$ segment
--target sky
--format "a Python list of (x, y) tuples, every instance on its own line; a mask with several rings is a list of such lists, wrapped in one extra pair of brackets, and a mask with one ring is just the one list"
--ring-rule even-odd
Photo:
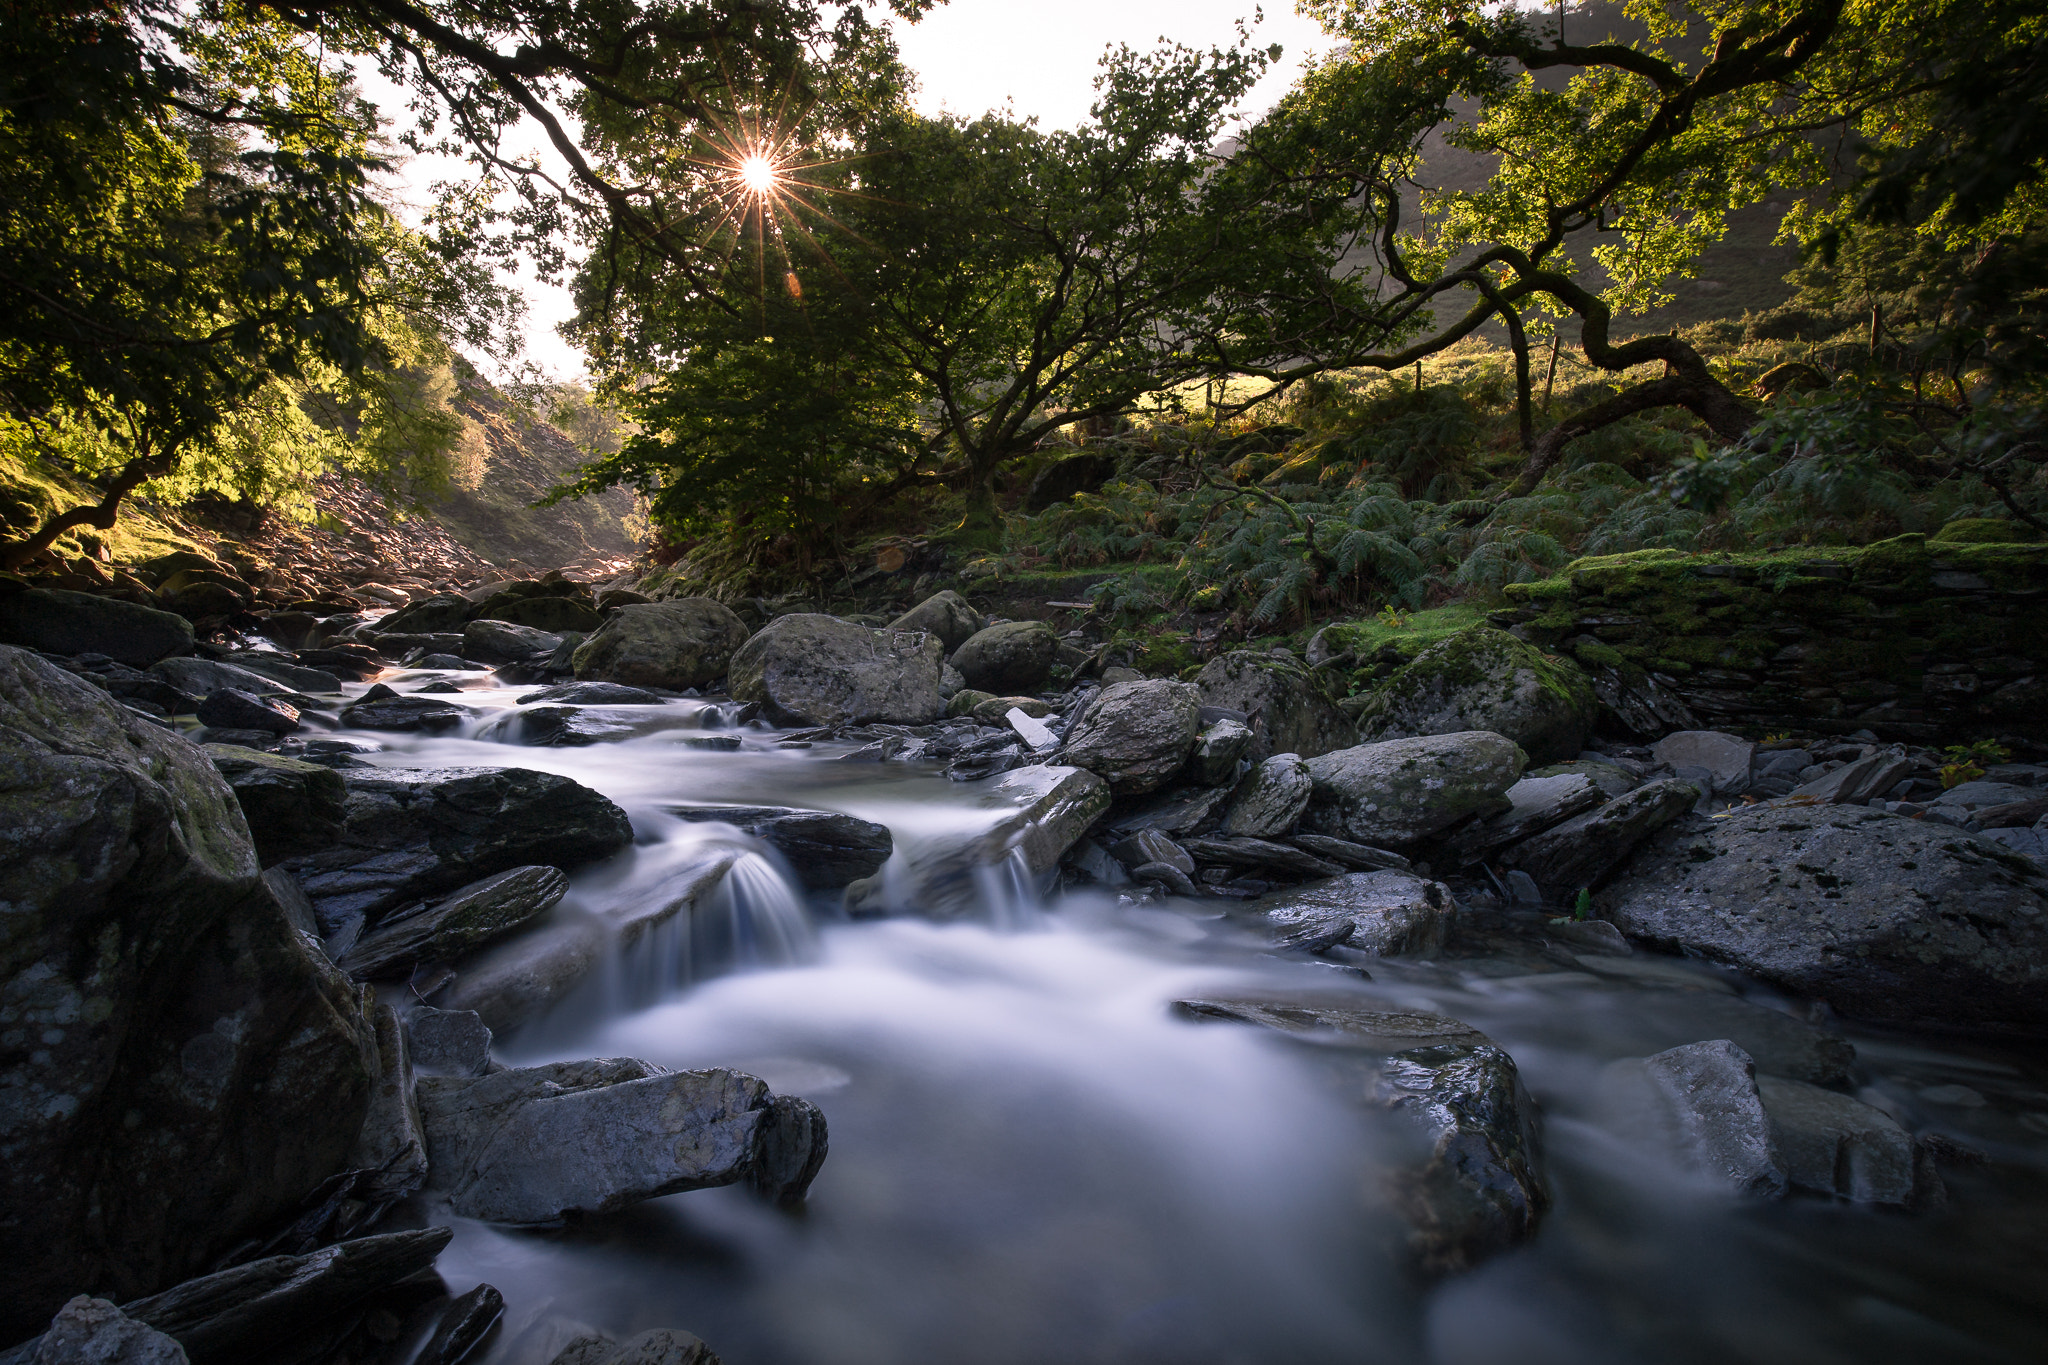
[[(915, 103), (921, 112), (975, 115), (1008, 104), (1016, 117), (1035, 117), (1047, 128), (1074, 126), (1087, 118), (1098, 61), (1105, 48), (1122, 42), (1143, 51), (1163, 38), (1201, 49), (1235, 42), (1237, 19), (1253, 19), (1256, 0), (949, 0), (914, 25), (896, 23), (899, 49), (920, 82)], [(1304, 57), (1327, 50), (1330, 43), (1317, 25), (1293, 11), (1293, 0), (1265, 0), (1263, 19), (1251, 27), (1257, 45), (1282, 44), (1284, 56), (1246, 100), (1246, 112), (1255, 114), (1276, 101), (1299, 72)], [(559, 381), (582, 377), (583, 357), (554, 332), (571, 311), (568, 294), (522, 273), (518, 281), (528, 297), (526, 359)], [(416, 202), (435, 178), (461, 174), (459, 169), (421, 160), (406, 168), (398, 193)]]

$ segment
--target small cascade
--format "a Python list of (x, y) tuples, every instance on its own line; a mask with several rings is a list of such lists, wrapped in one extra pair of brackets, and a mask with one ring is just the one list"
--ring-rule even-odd
[(1001, 933), (1031, 932), (1047, 927), (1047, 910), (1039, 880), (1032, 872), (1021, 848), (1013, 848), (1001, 861), (976, 865), (973, 873), (980, 903), (991, 927)]

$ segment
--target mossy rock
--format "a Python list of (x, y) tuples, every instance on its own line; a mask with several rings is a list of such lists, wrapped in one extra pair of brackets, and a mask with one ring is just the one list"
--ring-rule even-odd
[(1430, 646), (1371, 693), (1357, 716), (1361, 737), (1367, 742), (1472, 731), (1490, 731), (1515, 741), (1537, 765), (1574, 759), (1583, 749), (1599, 710), (1590, 679), (1571, 661), (1546, 654), (1505, 631), (1477, 625)]
[(1947, 543), (1992, 544), (2035, 543), (2041, 540), (2038, 530), (2022, 523), (1998, 518), (1964, 518), (1948, 522), (1933, 535), (1932, 541)]

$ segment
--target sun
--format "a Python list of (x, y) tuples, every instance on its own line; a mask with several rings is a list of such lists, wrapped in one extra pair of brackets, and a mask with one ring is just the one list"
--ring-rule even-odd
[(737, 177), (746, 190), (758, 196), (766, 195), (775, 189), (779, 177), (777, 168), (768, 158), (757, 152), (745, 157), (739, 164), (736, 171)]

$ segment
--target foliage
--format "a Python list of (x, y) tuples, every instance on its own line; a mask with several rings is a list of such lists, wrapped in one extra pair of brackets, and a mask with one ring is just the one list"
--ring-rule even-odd
[(1947, 746), (1944, 753), (1950, 761), (1940, 768), (1940, 781), (1944, 789), (1951, 789), (1963, 783), (1980, 779), (1986, 775), (1986, 764), (2000, 764), (2010, 761), (2011, 751), (1994, 740), (1980, 739), (1968, 745)]

